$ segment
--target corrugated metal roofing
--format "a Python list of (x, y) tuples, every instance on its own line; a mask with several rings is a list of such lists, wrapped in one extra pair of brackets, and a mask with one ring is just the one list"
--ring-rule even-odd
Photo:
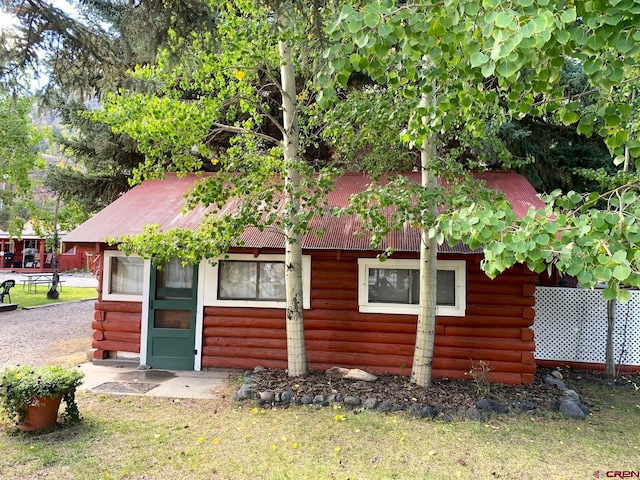
[[(123, 235), (140, 234), (145, 225), (156, 224), (164, 231), (174, 228), (196, 229), (207, 212), (202, 206), (185, 213), (181, 212), (186, 203), (184, 196), (199, 178), (192, 174), (181, 178), (173, 174), (168, 174), (165, 179), (146, 181), (132, 189), (66, 236), (65, 243), (102, 243), (108, 238), (117, 238)], [(355, 217), (335, 217), (327, 215), (314, 217), (311, 223), (311, 230), (303, 239), (303, 248), (309, 250), (346, 250), (365, 251), (370, 250), (370, 237)], [(543, 205), (530, 183), (519, 174), (508, 172), (483, 172), (475, 177), (484, 180), (489, 188), (503, 192), (512, 204), (517, 215), (522, 217), (532, 205), (537, 208)], [(335, 189), (326, 197), (330, 206), (346, 206), (351, 195), (367, 188), (372, 179), (361, 173), (347, 173), (335, 180)], [(262, 232), (255, 228), (248, 228), (240, 238), (247, 248), (284, 248), (284, 236), (268, 229)], [(383, 248), (392, 247), (397, 251), (417, 251), (419, 247), (419, 230), (407, 226), (403, 231), (393, 232), (387, 237)], [(444, 253), (471, 253), (464, 245), (451, 248), (443, 244), (438, 250)], [(420, 183), (420, 173), (407, 173), (408, 178)], [(231, 201), (224, 209), (228, 211), (233, 206)], [(316, 236), (321, 229), (325, 231), (324, 235)]]

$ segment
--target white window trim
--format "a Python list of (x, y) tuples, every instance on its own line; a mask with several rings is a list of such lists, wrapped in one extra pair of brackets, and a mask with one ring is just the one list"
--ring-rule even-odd
[[(116, 257), (128, 257), (125, 253), (118, 250), (105, 250), (103, 258), (102, 291), (102, 299), (112, 301), (143, 301), (148, 292), (148, 279), (150, 278), (151, 266), (151, 262), (148, 260), (144, 260), (142, 294), (137, 295), (117, 294), (113, 294), (109, 293), (110, 287), (109, 283), (111, 276), (110, 270), (111, 266), (111, 258)], [(130, 255), (129, 257), (140, 258), (135, 255)]]
[[(286, 308), (286, 301), (280, 301), (258, 300), (254, 301), (248, 300), (231, 300), (227, 299), (223, 300), (217, 298), (218, 292), (218, 269), (219, 263), (212, 265), (207, 260), (205, 267), (205, 279), (204, 306), (222, 306), (252, 308)], [(310, 309), (311, 287), (311, 257), (308, 255), (303, 255), (302, 261), (303, 309)], [(284, 255), (272, 254), (263, 254), (256, 256), (249, 254), (228, 254), (225, 258), (217, 260), (244, 261), (284, 262)]]
[[(368, 283), (369, 269), (374, 268), (419, 270), (419, 259), (404, 259), (388, 260), (381, 262), (375, 258), (359, 258), (358, 263), (358, 296), (359, 312), (364, 313), (380, 313), (418, 315), (418, 305), (406, 305), (391, 303), (368, 303), (369, 288)], [(437, 305), (436, 316), (453, 316), (464, 317), (466, 313), (466, 262), (462, 260), (437, 260), (437, 270), (451, 270), (455, 272), (455, 306)]]

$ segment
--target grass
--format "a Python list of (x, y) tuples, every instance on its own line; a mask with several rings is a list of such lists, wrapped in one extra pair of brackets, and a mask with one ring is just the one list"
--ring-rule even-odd
[(640, 393), (632, 388), (589, 386), (581, 389), (581, 393), (597, 404), (599, 409), (585, 421), (574, 421), (558, 417), (497, 417), (486, 423), (467, 421), (445, 423), (412, 418), (403, 414), (376, 414), (342, 409), (301, 407), (278, 410), (256, 408), (252, 405), (239, 405), (227, 400), (176, 400), (156, 397), (118, 396), (81, 392), (78, 401), (84, 422), (39, 435), (17, 433), (7, 420), (0, 417), (0, 479), (56, 478), (75, 479), (256, 479), (483, 479), (593, 478), (593, 471), (621, 470), (640, 470)]
[(57, 303), (61, 303), (76, 300), (81, 300), (97, 298), (97, 289), (93, 287), (84, 287), (62, 286), (62, 289), (58, 288), (59, 295), (58, 299), (47, 299), (47, 293), (50, 287), (46, 285), (38, 285), (37, 292), (31, 292), (23, 288), (18, 284), (10, 290), (11, 302), (17, 304), (21, 308), (38, 306)]

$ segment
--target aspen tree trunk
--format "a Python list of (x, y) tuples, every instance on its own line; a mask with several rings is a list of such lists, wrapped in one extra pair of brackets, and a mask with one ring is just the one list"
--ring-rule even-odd
[[(424, 227), (421, 231), (420, 252), (420, 288), (416, 338), (410, 382), (427, 388), (431, 383), (434, 345), (435, 339), (437, 264), (437, 245), (436, 238), (429, 238), (428, 231)], [(422, 144), (421, 152), (422, 187), (430, 189), (437, 187), (437, 178), (428, 170), (427, 165), (429, 159), (434, 157), (436, 152), (434, 135), (429, 135)], [(437, 213), (437, 205), (431, 205), (429, 213), (433, 214)]]
[[(297, 118), (295, 72), (290, 47), (286, 41), (280, 40), (279, 45), (281, 69), (283, 123), (285, 132), (283, 140), (285, 166), (286, 164), (285, 181), (285, 235), (286, 246), (285, 255), (286, 314), (287, 351), (288, 355), (288, 373), (290, 377), (308, 374), (303, 315), (302, 256), (301, 238), (298, 226), (300, 176), (297, 167), (297, 162), (299, 154), (299, 132)], [(282, 28), (287, 26), (285, 18), (278, 18)]]
[[(613, 339), (616, 319), (617, 299), (607, 300), (607, 332), (606, 339), (605, 362), (605, 377), (610, 378), (615, 378), (615, 372), (614, 343)], [(630, 166), (630, 151), (628, 145), (625, 145), (624, 156), (623, 171), (628, 173)], [(630, 104), (634, 103), (636, 93), (634, 89), (631, 94)], [(625, 207), (621, 202), (620, 209), (621, 210)]]

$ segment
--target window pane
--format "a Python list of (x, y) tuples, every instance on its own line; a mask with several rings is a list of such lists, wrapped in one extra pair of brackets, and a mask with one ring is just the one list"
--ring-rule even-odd
[(190, 329), (191, 325), (191, 311), (187, 310), (154, 310), (154, 328), (179, 329)]
[(191, 289), (192, 287), (193, 273), (193, 265), (189, 265), (183, 266), (181, 260), (174, 258), (159, 269), (158, 270), (157, 283), (158, 288), (178, 288)]
[(258, 265), (258, 275), (259, 281), (258, 298), (268, 300), (285, 300), (284, 269), (284, 263), (280, 262), (260, 262)]
[[(419, 270), (393, 269), (384, 269), (370, 268), (368, 281), (369, 289), (369, 303), (419, 304)], [(455, 270), (437, 270), (437, 304), (455, 306)]]
[(256, 296), (257, 266), (257, 262), (224, 261), (219, 262), (219, 287), (218, 298), (223, 299), (254, 299)]
[(455, 283), (455, 270), (438, 270), (437, 275), (437, 305), (456, 306)]
[(218, 299), (264, 300), (273, 301), (285, 299), (284, 262), (256, 262), (234, 261), (221, 261), (219, 264)]
[(110, 294), (142, 295), (143, 285), (143, 259), (139, 258), (125, 257), (111, 257), (110, 266)]
[(410, 270), (400, 269), (369, 269), (369, 303), (392, 303), (407, 304), (411, 302), (411, 279)]
[(156, 299), (191, 299), (194, 293), (192, 289), (193, 277), (193, 265), (189, 265), (183, 266), (179, 259), (175, 258), (156, 270)]

